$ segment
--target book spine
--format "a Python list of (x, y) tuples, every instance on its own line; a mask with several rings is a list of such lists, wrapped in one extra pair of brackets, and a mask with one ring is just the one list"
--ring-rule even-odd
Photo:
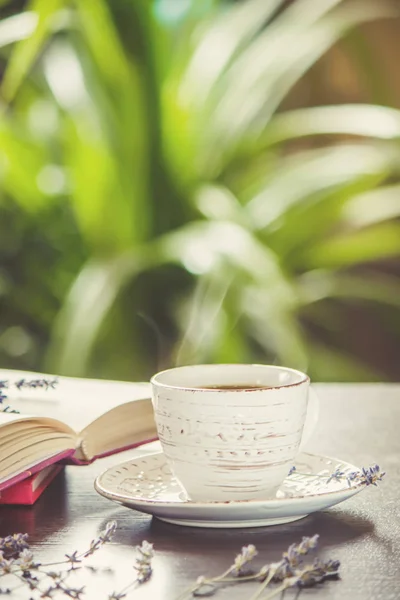
[(66, 464), (73, 464), (83, 466), (88, 465), (95, 461), (95, 460), (109, 456), (145, 445), (154, 442), (158, 440), (158, 436), (153, 436), (153, 437), (122, 447), (110, 450), (101, 454), (97, 455), (93, 457), (89, 460), (84, 460), (76, 458), (76, 456), (72, 455), (65, 458), (63, 462)]

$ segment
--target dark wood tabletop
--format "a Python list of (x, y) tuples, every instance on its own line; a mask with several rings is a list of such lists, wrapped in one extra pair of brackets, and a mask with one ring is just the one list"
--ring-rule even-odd
[[(68, 466), (55, 480), (33, 507), (0, 507), (0, 536), (27, 531), (37, 559), (43, 562), (62, 560), (65, 553), (84, 550), (110, 520), (117, 520), (118, 528), (112, 540), (86, 561), (98, 569), (95, 573), (84, 567), (74, 575), (74, 584), (85, 585), (85, 599), (106, 600), (111, 593), (120, 590), (134, 578), (135, 546), (146, 540), (154, 544), (153, 575), (149, 581), (128, 594), (128, 599), (175, 600), (181, 592), (201, 575), (214, 576), (224, 571), (244, 545), (254, 544), (259, 552), (255, 565), (278, 560), (289, 545), (305, 536), (320, 534), (318, 556), (341, 560), (341, 579), (301, 592), (301, 598), (336, 600), (351, 599), (396, 600), (400, 599), (400, 384), (321, 384), (315, 386), (322, 402), (319, 427), (308, 447), (308, 451), (328, 454), (361, 466), (376, 462), (388, 473), (378, 487), (370, 486), (354, 497), (334, 508), (313, 515), (288, 525), (250, 529), (218, 530), (183, 527), (164, 523), (139, 512), (114, 504), (96, 493), (93, 486), (94, 478), (109, 466), (130, 458), (133, 451), (100, 460), (88, 467)], [(248, 600), (256, 589), (254, 583), (243, 583), (219, 590), (215, 598), (238, 600)], [(7, 597), (18, 599), (28, 597), (21, 591)], [(285, 600), (296, 597), (296, 591), (285, 592)]]

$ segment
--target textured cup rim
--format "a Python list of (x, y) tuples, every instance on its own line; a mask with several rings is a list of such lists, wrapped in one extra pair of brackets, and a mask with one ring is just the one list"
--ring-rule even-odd
[[(183, 365), (180, 367), (176, 367), (165, 369), (155, 374), (151, 377), (150, 382), (153, 386), (166, 389), (206, 393), (260, 393), (272, 390), (286, 389), (299, 386), (306, 383), (310, 383), (310, 377), (301, 371), (293, 368), (276, 365), (236, 363), (228, 363), (214, 364), (211, 363), (207, 364)], [(213, 389), (189, 386), (175, 385), (157, 381), (158, 377), (175, 370), (183, 368), (202, 368), (211, 367), (224, 367), (228, 366), (237, 367), (264, 367), (269, 369), (286, 371), (297, 374), (301, 377), (300, 381), (281, 385), (255, 388), (237, 388), (239, 389), (229, 388)]]

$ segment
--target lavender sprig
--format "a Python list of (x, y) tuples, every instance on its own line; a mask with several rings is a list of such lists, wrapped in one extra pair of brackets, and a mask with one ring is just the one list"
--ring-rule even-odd
[[(42, 388), (46, 390), (50, 389), (55, 389), (58, 382), (58, 378), (49, 379), (44, 378), (40, 379), (35, 379), (29, 380), (25, 379), (21, 379), (17, 381), (13, 384), (18, 390), (25, 388), (29, 388), (33, 389)], [(7, 400), (7, 396), (2, 390), (10, 388), (10, 383), (6, 380), (0, 380), (0, 412), (13, 413), (18, 414), (21, 412), (14, 409), (9, 405), (4, 402)]]
[(30, 380), (22, 379), (14, 383), (15, 387), (20, 390), (24, 388), (43, 388), (47, 390), (51, 388), (51, 389), (55, 389), (58, 382), (58, 378), (49, 379), (44, 378), (40, 379), (36, 379)]
[(241, 580), (242, 581), (256, 578), (253, 574), (247, 575), (245, 569), (258, 553), (256, 547), (251, 544), (242, 547), (241, 552), (235, 557), (234, 561), (229, 568), (220, 575), (212, 578), (208, 578), (204, 576), (199, 576), (194, 584), (185, 590), (178, 596), (177, 600), (183, 600), (192, 596), (212, 596), (217, 590), (217, 584)]
[[(251, 571), (246, 568), (257, 555), (257, 550), (254, 545), (243, 546), (241, 553), (237, 555), (232, 565), (221, 575), (214, 577), (208, 577), (202, 576), (198, 577), (194, 584), (183, 592), (176, 600), (184, 600), (192, 597), (211, 596), (215, 594), (221, 585), (250, 581), (258, 581), (262, 583), (249, 600), (257, 600), (262, 597), (267, 587), (275, 583), (280, 584), (271, 595), (274, 595), (293, 585), (295, 580), (299, 587), (304, 587), (312, 585), (314, 581), (320, 583), (326, 580), (337, 576), (340, 564), (338, 561), (325, 561), (317, 560), (310, 566), (303, 566), (303, 559), (308, 553), (317, 548), (319, 536), (315, 535), (310, 537), (303, 537), (300, 543), (290, 545), (288, 549), (284, 552), (280, 561), (262, 566), (258, 571)], [(114, 598), (110, 600), (118, 600)]]
[(380, 466), (376, 464), (368, 468), (362, 468), (361, 472), (356, 472), (350, 473), (348, 477), (348, 481), (357, 481), (367, 486), (369, 485), (373, 485), (377, 486), (378, 481), (382, 480), (386, 473), (380, 471)]
[(5, 401), (7, 398), (6, 393), (5, 395), (0, 388), (0, 412), (13, 413), (19, 413), (19, 411), (12, 409), (10, 405), (6, 404)]
[[(116, 529), (116, 521), (110, 521), (103, 532), (91, 542), (89, 549), (81, 553), (75, 551), (71, 554), (66, 554), (66, 559), (55, 563), (40, 564), (34, 560), (34, 556), (29, 547), (28, 535), (20, 533), (0, 538), (0, 577), (11, 576), (19, 580), (20, 584), (27, 587), (30, 591), (38, 594), (40, 598), (52, 598), (55, 593), (59, 592), (70, 598), (80, 600), (84, 591), (84, 587), (77, 588), (70, 585), (68, 579), (72, 571), (78, 570), (83, 559), (93, 554), (105, 543), (110, 541)], [(58, 564), (68, 566), (67, 570), (57, 572), (47, 569)], [(11, 593), (15, 588), (2, 588), (0, 593)]]
[(19, 556), (24, 550), (29, 549), (28, 534), (24, 533), (19, 533), (11, 535), (4, 537), (5, 538), (0, 537), (0, 551), (5, 557), (10, 558), (15, 558)]
[(287, 588), (296, 587), (300, 589), (307, 588), (323, 583), (327, 580), (332, 579), (338, 579), (339, 575), (340, 561), (334, 560), (323, 561), (316, 559), (313, 564), (304, 566), (300, 569), (296, 569), (293, 575), (286, 577), (281, 585), (272, 592), (266, 596), (265, 596), (263, 600), (270, 600), (277, 595), (283, 593)]
[(248, 565), (255, 557), (258, 553), (254, 545), (251, 544), (246, 546), (242, 547), (241, 553), (236, 556), (233, 564), (228, 571), (237, 578), (245, 572), (244, 567)]
[[(279, 584), (269, 595), (263, 596), (263, 600), (268, 600), (290, 587), (304, 588), (324, 583), (328, 579), (338, 578), (340, 563), (335, 560), (324, 561), (317, 558), (312, 564), (303, 565), (303, 558), (318, 547), (319, 536), (303, 537), (300, 543), (290, 545), (279, 562), (264, 565), (257, 572), (247, 569), (258, 553), (255, 546), (251, 544), (244, 546), (228, 569), (217, 577), (209, 578), (202, 576), (198, 578), (193, 586), (180, 595), (180, 599), (196, 596), (210, 596), (215, 594), (221, 585), (229, 582), (258, 581), (262, 583), (250, 600), (258, 600), (269, 585)], [(61, 563), (42, 564), (36, 563), (29, 547), (27, 534), (16, 534), (0, 539), (0, 576), (14, 576), (38, 598), (52, 598), (57, 592), (76, 600), (80, 600), (85, 591), (83, 587), (72, 587), (68, 581), (71, 571), (81, 567), (78, 563), (98, 550), (102, 545), (111, 540), (116, 528), (116, 522), (110, 521), (100, 535), (91, 542), (88, 550), (80, 553), (76, 551), (67, 555), (62, 564), (69, 565), (69, 569), (58, 572), (46, 570), (49, 566)], [(108, 600), (122, 600), (133, 586), (142, 584), (149, 580), (152, 574), (153, 545), (145, 541), (141, 545), (136, 547), (137, 555), (133, 568), (137, 571), (136, 578), (119, 592), (113, 592), (108, 596)], [(376, 478), (376, 469), (363, 475)], [(13, 589), (1, 588), (0, 593), (11, 593)]]
[(380, 469), (379, 465), (375, 464), (370, 467), (362, 467), (362, 469), (358, 471), (354, 471), (346, 474), (346, 472), (342, 470), (340, 466), (336, 467), (335, 471), (327, 475), (318, 475), (310, 473), (304, 473), (298, 472), (295, 466), (291, 467), (287, 476), (288, 477), (294, 473), (303, 476), (316, 478), (315, 477), (326, 479), (326, 483), (330, 483), (332, 481), (346, 481), (351, 488), (352, 483), (365, 485), (366, 486), (373, 485), (377, 486), (378, 482), (382, 480), (386, 473)]
[(337, 467), (333, 473), (332, 473), (328, 476), (327, 483), (329, 483), (334, 480), (340, 482), (344, 477), (345, 479), (345, 472), (340, 470), (340, 467)]
[(111, 521), (106, 524), (106, 528), (100, 533), (99, 537), (94, 539), (91, 541), (89, 549), (81, 555), (80, 554), (79, 558), (85, 558), (91, 555), (103, 545), (107, 542), (111, 541), (112, 538), (116, 530), (117, 526), (116, 521)]
[(302, 563), (303, 557), (318, 546), (319, 535), (317, 534), (311, 537), (303, 537), (301, 543), (290, 545), (287, 551), (283, 553), (281, 561), (264, 566), (262, 570), (264, 577), (261, 577), (262, 583), (258, 590), (251, 596), (250, 600), (256, 600), (260, 597), (271, 582), (283, 582), (293, 577)]
[(129, 589), (136, 585), (140, 585), (148, 581), (152, 574), (152, 560), (154, 556), (153, 544), (143, 540), (142, 545), (135, 548), (139, 556), (136, 559), (133, 568), (137, 571), (137, 575), (135, 579), (119, 592), (113, 592), (108, 596), (108, 600), (120, 600), (126, 596)]
[(116, 521), (109, 521), (106, 525), (105, 529), (100, 533), (99, 537), (92, 540), (89, 547), (86, 551), (80, 553), (76, 550), (71, 554), (65, 554), (66, 560), (50, 563), (43, 565), (47, 567), (67, 563), (70, 565), (70, 570), (76, 570), (83, 559), (92, 555), (103, 545), (111, 540), (116, 530), (117, 526)]
[(135, 547), (139, 554), (139, 556), (136, 560), (134, 567), (138, 573), (137, 578), (137, 583), (143, 583), (147, 581), (151, 576), (152, 572), (152, 567), (151, 562), (154, 556), (153, 544), (148, 543), (147, 541), (143, 541), (142, 545)]

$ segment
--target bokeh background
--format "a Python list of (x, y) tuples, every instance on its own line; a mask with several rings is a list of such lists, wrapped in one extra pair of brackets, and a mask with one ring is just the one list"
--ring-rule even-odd
[(383, 0), (242, 0), (33, 0), (29, 2), (0, 0), (0, 191), (0, 366), (79, 376), (141, 380), (164, 367), (197, 362), (257, 362), (281, 364), (307, 370), (316, 381), (399, 380), (400, 300), (400, 4)]

